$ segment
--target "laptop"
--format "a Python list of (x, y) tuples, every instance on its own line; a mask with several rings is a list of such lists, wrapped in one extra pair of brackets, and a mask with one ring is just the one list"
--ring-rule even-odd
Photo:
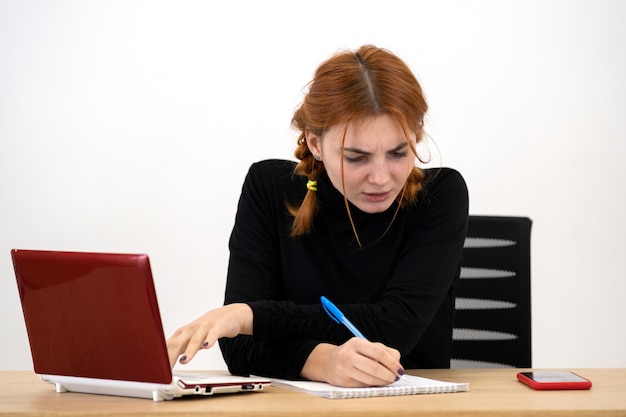
[(22, 250), (13, 249), (11, 253), (35, 371), (44, 381), (54, 384), (57, 392), (76, 392), (146, 398), (161, 401), (188, 395), (207, 395), (261, 391), (270, 385), (270, 380), (263, 378), (187, 373), (173, 375), (170, 365), (148, 256), (144, 254), (124, 254)]

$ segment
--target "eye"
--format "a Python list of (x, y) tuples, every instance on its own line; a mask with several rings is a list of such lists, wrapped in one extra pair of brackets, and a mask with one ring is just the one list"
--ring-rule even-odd
[(391, 153), (392, 158), (396, 159), (400, 159), (405, 157), (408, 155), (407, 151), (395, 151)]
[(365, 160), (365, 158), (364, 156), (360, 156), (352, 157), (345, 156), (345, 160), (349, 163), (356, 163), (361, 162)]

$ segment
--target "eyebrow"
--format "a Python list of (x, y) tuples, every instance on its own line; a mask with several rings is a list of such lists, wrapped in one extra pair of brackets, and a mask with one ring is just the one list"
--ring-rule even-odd
[[(364, 155), (369, 155), (372, 153), (361, 149), (352, 147), (344, 147), (344, 151), (346, 151)], [(388, 153), (393, 153), (404, 150), (408, 147), (408, 145), (405, 141), (387, 152)]]

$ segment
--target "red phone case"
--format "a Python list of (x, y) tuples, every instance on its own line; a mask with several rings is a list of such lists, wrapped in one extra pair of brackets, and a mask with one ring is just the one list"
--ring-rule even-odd
[(518, 380), (536, 390), (585, 390), (590, 389), (592, 385), (591, 381), (579, 375), (572, 372), (560, 372), (541, 371), (539, 372), (519, 372), (517, 375)]

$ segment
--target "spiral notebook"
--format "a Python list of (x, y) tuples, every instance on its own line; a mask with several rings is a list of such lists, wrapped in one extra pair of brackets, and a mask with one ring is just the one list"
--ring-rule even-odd
[(309, 381), (297, 381), (278, 379), (271, 380), (273, 386), (289, 389), (308, 394), (331, 399), (354, 398), (406, 395), (446, 393), (469, 391), (469, 383), (459, 383), (447, 382), (415, 376), (409, 375), (405, 375), (403, 379), (389, 385), (380, 387), (349, 388), (334, 386), (326, 383)]

